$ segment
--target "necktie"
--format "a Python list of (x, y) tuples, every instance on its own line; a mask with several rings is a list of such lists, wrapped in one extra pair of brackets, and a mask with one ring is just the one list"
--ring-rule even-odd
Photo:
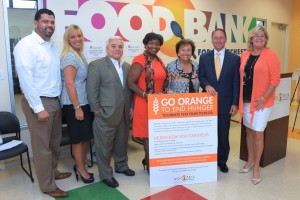
[(217, 81), (219, 78), (221, 70), (221, 65), (220, 54), (218, 51), (217, 54), (215, 61), (215, 66)]

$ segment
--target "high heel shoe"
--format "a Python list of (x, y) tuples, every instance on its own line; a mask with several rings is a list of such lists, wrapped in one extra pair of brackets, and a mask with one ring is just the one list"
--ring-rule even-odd
[[(77, 166), (75, 164), (73, 167), (74, 172), (76, 175), (76, 177), (78, 176), (76, 172), (77, 172)], [(89, 172), (87, 173), (91, 176), (90, 177), (94, 178), (94, 174)], [(79, 178), (75, 178), (77, 179)]]
[(76, 175), (76, 179), (78, 183), (78, 174), (80, 176), (83, 182), (87, 184), (87, 183), (91, 183), (94, 182), (94, 177), (89, 173), (87, 173), (91, 176), (88, 178), (84, 178), (81, 174), (77, 168), (77, 167), (78, 166), (74, 165), (73, 169)]
[(255, 164), (253, 163), (248, 167), (250, 168), (244, 168), (240, 169), (239, 173), (248, 173), (253, 165)]
[(256, 178), (252, 178), (252, 181), (253, 185), (256, 185), (260, 183), (261, 182), (261, 178), (255, 179)]
[(142, 162), (144, 170), (147, 169), (148, 174), (149, 172), (149, 165), (146, 161), (146, 159), (143, 159)]

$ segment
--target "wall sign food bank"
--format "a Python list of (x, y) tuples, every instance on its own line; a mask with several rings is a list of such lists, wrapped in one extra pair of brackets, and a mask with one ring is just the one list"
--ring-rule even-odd
[(161, 53), (169, 57), (177, 57), (174, 48), (177, 41), (184, 37), (192, 40), (196, 42), (196, 46), (200, 47), (196, 53), (199, 54), (204, 53), (211, 48), (211, 32), (217, 27), (226, 29), (227, 35), (227, 47), (239, 55), (245, 49), (248, 32), (256, 25), (256, 18), (247, 16), (240, 16), (227, 13), (219, 13), (199, 10), (188, 0), (163, 0), (149, 1), (149, 4), (142, 4), (137, 0), (118, 2), (98, 0), (68, 0), (64, 1), (58, 0), (43, 0), (43, 6), (53, 10), (56, 16), (56, 38), (63, 38), (64, 28), (70, 24), (78, 24), (83, 30), (86, 41), (97, 42), (104, 42), (110, 37), (114, 35), (121, 36), (126, 42), (141, 42), (145, 34), (152, 31), (161, 34), (164, 38), (165, 42), (161, 49)]

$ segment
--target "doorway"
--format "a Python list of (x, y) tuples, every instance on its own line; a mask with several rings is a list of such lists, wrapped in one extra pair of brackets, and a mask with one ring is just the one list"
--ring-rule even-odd
[(268, 46), (277, 53), (278, 56), (280, 60), (281, 68), (281, 73), (285, 73), (288, 72), (288, 48), (287, 46), (288, 42), (287, 25), (283, 24), (277, 23), (272, 22), (268, 30), (269, 34), (269, 39)]

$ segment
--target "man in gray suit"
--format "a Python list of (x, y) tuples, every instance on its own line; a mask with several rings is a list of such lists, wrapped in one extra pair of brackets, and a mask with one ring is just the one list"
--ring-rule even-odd
[(122, 40), (119, 36), (115, 36), (108, 39), (106, 48), (107, 56), (103, 58), (94, 61), (89, 64), (89, 67), (87, 81), (87, 93), (91, 111), (94, 112), (95, 117), (93, 124), (94, 139), (96, 147), (96, 154), (100, 179), (107, 185), (114, 188), (120, 186), (113, 176), (113, 171), (110, 162), (112, 154), (114, 155), (115, 167), (115, 172), (124, 174), (127, 176), (134, 176), (135, 172), (128, 167), (127, 146), (129, 134), (130, 108), (131, 96), (131, 92), (128, 88), (127, 83), (127, 77), (130, 69), (130, 65), (122, 60), (123, 50), (124, 45)]

